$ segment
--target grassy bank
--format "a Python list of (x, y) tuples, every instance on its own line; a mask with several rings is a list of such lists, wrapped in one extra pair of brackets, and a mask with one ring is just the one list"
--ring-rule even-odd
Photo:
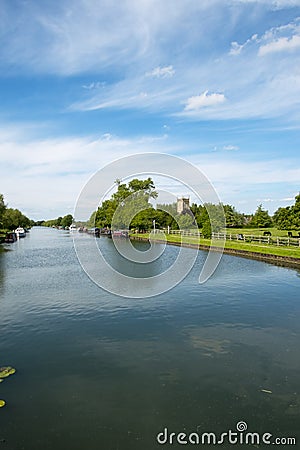
[[(244, 252), (255, 253), (273, 256), (296, 258), (300, 260), (300, 247), (286, 247), (278, 246), (270, 244), (259, 244), (254, 242), (248, 243), (237, 241), (231, 241), (227, 240), (225, 244), (225, 249), (231, 250), (235, 250)], [(189, 236), (182, 236), (182, 242), (180, 236), (171, 234), (166, 234), (166, 238), (168, 243), (180, 244), (193, 245), (201, 247), (206, 247), (211, 245), (211, 240), (207, 239)], [(135, 237), (141, 239), (148, 239), (149, 234), (133, 234), (131, 238)], [(217, 240), (213, 242), (214, 247), (222, 246), (222, 242)], [(160, 240), (159, 234), (157, 234), (155, 239)]]
[[(288, 237), (288, 230), (280, 230), (274, 227), (270, 227), (268, 228), (227, 228), (226, 231), (227, 235), (231, 233), (232, 234), (240, 234), (258, 236), (263, 236), (264, 232), (265, 232), (269, 231), (273, 237)], [(298, 231), (292, 230), (293, 235), (298, 235)]]

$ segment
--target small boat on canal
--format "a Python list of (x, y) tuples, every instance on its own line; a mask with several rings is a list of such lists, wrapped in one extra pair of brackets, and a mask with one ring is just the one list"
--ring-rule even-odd
[(24, 238), (26, 235), (25, 229), (21, 227), (18, 227), (15, 231), (15, 232), (17, 236), (17, 238)]
[(71, 224), (69, 228), (69, 231), (73, 231), (71, 232), (76, 231), (78, 230), (76, 225), (75, 224)]
[(17, 241), (17, 234), (14, 232), (7, 232), (4, 241), (6, 243), (13, 243)]
[(128, 230), (116, 230), (112, 231), (112, 233), (113, 238), (114, 237), (123, 238), (128, 238), (129, 236)]

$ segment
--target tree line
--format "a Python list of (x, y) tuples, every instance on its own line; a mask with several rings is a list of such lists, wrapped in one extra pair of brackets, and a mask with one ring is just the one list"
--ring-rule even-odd
[[(134, 179), (126, 183), (116, 180), (116, 190), (109, 199), (105, 200), (91, 216), (86, 225), (90, 227), (107, 228), (125, 228), (136, 229), (140, 231), (153, 229), (155, 223), (156, 228), (185, 229), (191, 229), (196, 226), (202, 230), (202, 234), (209, 236), (211, 232), (211, 221), (214, 231), (225, 227), (222, 218), (225, 214), (226, 228), (266, 228), (274, 226), (282, 230), (300, 230), (300, 193), (295, 198), (295, 204), (291, 206), (278, 208), (272, 217), (260, 204), (254, 214), (246, 214), (238, 212), (233, 205), (225, 204), (216, 205), (208, 203), (201, 205), (193, 203), (185, 213), (177, 214), (177, 204), (157, 204), (155, 209), (149, 200), (158, 198), (153, 181), (150, 177), (144, 180)], [(59, 227), (63, 228), (68, 227), (72, 224), (73, 218), (71, 214), (51, 220), (36, 222), (35, 224), (39, 225)], [(135, 213), (138, 209), (141, 212)]]
[[(130, 225), (130, 229), (147, 230), (153, 228), (154, 224), (159, 228), (182, 229), (189, 229), (197, 226), (202, 229), (202, 234), (210, 234), (211, 221), (215, 222), (214, 229), (223, 228), (222, 218), (224, 210), (227, 228), (265, 228), (274, 226), (283, 230), (293, 230), (300, 229), (300, 193), (295, 198), (295, 205), (284, 208), (279, 208), (272, 217), (260, 204), (253, 215), (249, 215), (238, 212), (233, 205), (225, 204), (216, 205), (208, 203), (201, 205), (193, 203), (185, 213), (177, 214), (177, 204), (158, 204), (155, 209), (149, 201), (158, 197), (152, 178), (148, 178), (145, 180), (133, 179), (127, 184), (116, 179), (117, 190), (109, 199), (104, 201), (98, 209), (93, 212), (89, 220), (89, 225), (101, 228), (111, 228), (114, 215), (118, 208), (117, 220), (114, 225), (120, 227)], [(144, 210), (134, 216), (128, 225), (125, 216), (130, 217), (137, 207)], [(122, 213), (122, 202), (124, 206)]]
[(70, 214), (68, 214), (62, 217), (61, 216), (55, 219), (53, 219), (45, 221), (40, 221), (35, 224), (41, 226), (42, 226), (62, 228), (70, 227), (70, 226), (73, 222), (73, 216)]
[(5, 203), (3, 194), (0, 194), (0, 229), (5, 230), (10, 230), (10, 231), (14, 230), (18, 227), (29, 228), (35, 223), (31, 220), (26, 216), (18, 209), (8, 208), (7, 204)]

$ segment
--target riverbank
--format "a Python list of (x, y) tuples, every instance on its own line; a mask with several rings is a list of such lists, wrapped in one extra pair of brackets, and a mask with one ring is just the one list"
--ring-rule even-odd
[[(300, 248), (279, 247), (270, 245), (258, 245), (251, 243), (243, 243), (227, 240), (225, 244), (224, 253), (246, 258), (255, 259), (278, 265), (300, 268)], [(194, 237), (182, 236), (182, 242), (180, 236), (174, 235), (166, 234), (167, 244), (188, 247), (206, 251), (210, 250), (217, 251), (222, 251), (222, 242), (214, 241), (214, 245), (211, 247), (211, 240)], [(134, 240), (138, 240), (149, 241), (149, 234), (133, 234), (129, 237)], [(155, 239), (156, 242), (164, 242), (164, 240), (157, 235)]]

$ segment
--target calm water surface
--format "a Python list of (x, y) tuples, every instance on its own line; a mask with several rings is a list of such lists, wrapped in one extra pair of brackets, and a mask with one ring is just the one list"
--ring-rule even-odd
[[(300, 442), (300, 280), (298, 271), (225, 255), (214, 277), (202, 286), (197, 283), (198, 274), (206, 254), (200, 251), (195, 268), (181, 284), (161, 296), (141, 300), (116, 297), (97, 287), (83, 272), (75, 255), (71, 235), (67, 232), (34, 227), (27, 237), (10, 246), (11, 251), (0, 254), (0, 365), (12, 365), (17, 368), (17, 373), (0, 384), (0, 395), (8, 404), (0, 410), (0, 450), (149, 450), (159, 448), (184, 448), (178, 444), (161, 446), (156, 443), (156, 435), (166, 427), (171, 432), (226, 432), (242, 420), (248, 423), (248, 431), (269, 432), (276, 436), (296, 436)], [(101, 238), (98, 242), (119, 268), (124, 264), (124, 272), (129, 267), (114, 253), (112, 240)], [(172, 257), (179, 249), (168, 246), (165, 258)], [(225, 444), (219, 448), (247, 448)], [(146, 248), (146, 244), (140, 243), (140, 249)]]

